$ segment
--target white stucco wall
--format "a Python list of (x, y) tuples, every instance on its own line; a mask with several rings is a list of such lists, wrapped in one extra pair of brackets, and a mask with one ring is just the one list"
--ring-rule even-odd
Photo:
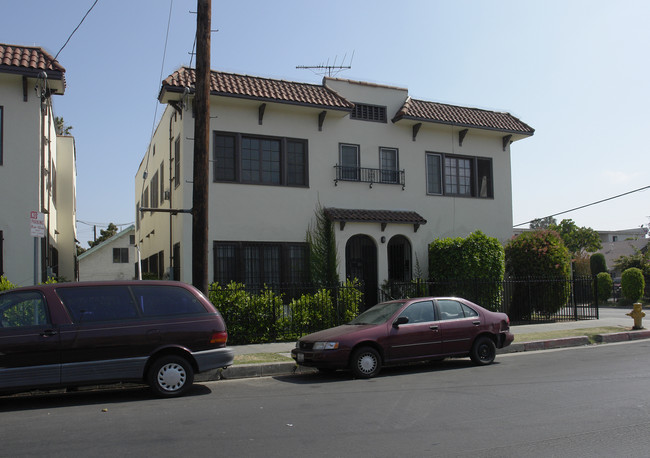
[[(30, 211), (40, 211), (40, 132), (41, 128), (40, 113), (40, 102), (35, 96), (33, 85), (31, 79), (28, 89), (28, 102), (23, 101), (22, 76), (0, 74), (0, 104), (3, 108), (3, 156), (0, 168), (0, 194), (3, 198), (0, 203), (0, 229), (3, 233), (4, 263), (4, 274), (7, 279), (17, 285), (29, 285), (34, 283), (34, 239), (30, 235)], [(38, 267), (40, 273), (40, 261)]]

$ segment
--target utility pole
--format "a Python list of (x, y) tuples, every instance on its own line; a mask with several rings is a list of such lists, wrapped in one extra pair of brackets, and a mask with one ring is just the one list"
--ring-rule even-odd
[(194, 286), (207, 295), (208, 291), (208, 187), (209, 169), (209, 135), (210, 107), (209, 103), (210, 87), (210, 60), (211, 0), (197, 0), (196, 58), (194, 107), (195, 113), (194, 144), (193, 173), (192, 246), (192, 281)]

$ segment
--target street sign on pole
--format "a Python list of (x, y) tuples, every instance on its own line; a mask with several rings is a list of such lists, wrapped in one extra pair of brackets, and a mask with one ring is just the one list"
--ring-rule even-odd
[(45, 237), (45, 233), (44, 214), (40, 212), (32, 211), (30, 214), (30, 236), (42, 238)]

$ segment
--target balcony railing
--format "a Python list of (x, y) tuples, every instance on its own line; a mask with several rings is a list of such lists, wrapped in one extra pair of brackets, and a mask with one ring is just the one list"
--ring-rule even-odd
[(405, 170), (392, 170), (358, 167), (351, 167), (336, 165), (334, 166), (336, 175), (334, 182), (336, 187), (339, 181), (354, 181), (358, 182), (369, 183), (370, 189), (376, 183), (401, 185), (403, 191), (405, 188)]

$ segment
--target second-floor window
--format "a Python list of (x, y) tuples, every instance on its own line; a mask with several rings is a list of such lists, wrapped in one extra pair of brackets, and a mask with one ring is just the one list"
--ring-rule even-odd
[(251, 184), (263, 184), (281, 186), (308, 186), (307, 140), (282, 137), (263, 137), (234, 133), (214, 132), (214, 182), (235, 182)]
[(426, 153), (427, 194), (453, 196), (487, 198), (493, 198), (493, 183), (492, 162), (491, 158), (485, 158), (465, 156), (447, 155), (439, 153)]
[(360, 164), (359, 151), (359, 145), (347, 144), (340, 144), (339, 158), (340, 172), (340, 178), (344, 180), (360, 180), (359, 171)]
[(380, 150), (380, 165), (381, 181), (385, 183), (397, 183), (399, 178), (398, 173), (398, 150), (395, 148), (382, 148)]

